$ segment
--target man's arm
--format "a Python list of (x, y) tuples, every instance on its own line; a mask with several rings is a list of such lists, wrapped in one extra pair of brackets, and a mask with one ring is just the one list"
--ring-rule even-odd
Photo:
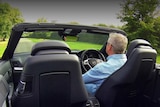
[(84, 83), (88, 84), (86, 83), (92, 83), (96, 81), (101, 79), (101, 78), (100, 74), (101, 75), (100, 71), (100, 67), (96, 66), (93, 68), (92, 68), (84, 74), (83, 73), (82, 77), (84, 81)]

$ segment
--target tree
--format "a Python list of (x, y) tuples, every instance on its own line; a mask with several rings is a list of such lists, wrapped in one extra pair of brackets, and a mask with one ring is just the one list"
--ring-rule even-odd
[(99, 24), (93, 24), (93, 26), (96, 26), (107, 27), (107, 25), (102, 23), (97, 23)]
[(119, 15), (118, 13), (118, 18), (123, 22), (125, 23), (124, 27), (123, 27), (126, 32), (127, 32), (129, 40), (132, 40), (136, 38), (142, 38), (147, 40), (153, 44), (155, 46), (156, 46), (158, 41), (157, 40), (157, 35), (153, 35), (155, 34), (154, 25), (154, 19), (156, 15), (155, 13), (157, 13), (156, 9), (159, 5), (159, 0), (124, 0), (123, 4), (120, 5), (122, 9), (120, 13)]
[(2, 3), (0, 0), (0, 37), (2, 40), (6, 40), (4, 39), (9, 36), (11, 28), (12, 28), (14, 24), (19, 23), (24, 21), (24, 19), (23, 19), (21, 14), (19, 10), (16, 8), (11, 7), (8, 3)]
[[(154, 31), (154, 35), (157, 35), (158, 37), (158, 39), (156, 40), (160, 41), (160, 16), (156, 18), (155, 17), (154, 24), (154, 29), (153, 27)], [(158, 46), (156, 47), (160, 48), (160, 42), (158, 42)], [(160, 54), (160, 49), (159, 52)]]
[(47, 19), (42, 17), (43, 18), (40, 18), (36, 21), (39, 23), (47, 23), (48, 22)]
[[(51, 34), (51, 32), (47, 32), (41, 31), (43, 32), (34, 32), (29, 35), (29, 37), (34, 37), (39, 39), (43, 38), (47, 39), (50, 38)], [(38, 18), (37, 21), (37, 23), (47, 23), (48, 22), (46, 18), (42, 17), (43, 18)]]
[(68, 23), (71, 24), (78, 25), (80, 23), (73, 21)]

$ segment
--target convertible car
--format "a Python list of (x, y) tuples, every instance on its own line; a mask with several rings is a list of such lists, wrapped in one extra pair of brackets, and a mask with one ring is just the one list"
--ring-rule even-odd
[(157, 52), (147, 40), (138, 38), (129, 42), (126, 53), (128, 58), (127, 62), (119, 69), (105, 80), (94, 96), (88, 95), (82, 79), (82, 74), (86, 72), (97, 64), (106, 61), (106, 57), (108, 56), (105, 51), (105, 47), (109, 34), (113, 32), (121, 33), (126, 36), (128, 35), (124, 31), (117, 29), (102, 27), (79, 25), (64, 24), (44, 23), (20, 23), (12, 27), (11, 34), (6, 48), (0, 60), (0, 106), (3, 107), (120, 107), (160, 107), (160, 66), (156, 62)]

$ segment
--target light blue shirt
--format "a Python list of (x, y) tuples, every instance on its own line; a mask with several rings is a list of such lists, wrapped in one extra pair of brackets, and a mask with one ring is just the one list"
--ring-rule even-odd
[(89, 94), (94, 95), (96, 91), (100, 86), (105, 79), (121, 67), (126, 62), (127, 58), (125, 54), (115, 54), (111, 55), (107, 57), (107, 61), (105, 62), (100, 63), (95, 66), (88, 71), (84, 74), (82, 75), (83, 81), (84, 79), (85, 86)]

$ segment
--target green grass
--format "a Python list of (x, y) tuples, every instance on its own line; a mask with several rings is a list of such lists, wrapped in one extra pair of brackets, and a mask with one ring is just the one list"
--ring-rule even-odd
[(76, 44), (73, 42), (67, 42), (68, 46), (69, 45), (72, 50), (78, 49), (78, 50), (91, 49), (100, 49), (102, 45), (95, 44), (87, 43), (80, 42), (76, 42)]
[(0, 56), (1, 58), (7, 45), (7, 42), (9, 41), (1, 41), (0, 44)]
[[(71, 37), (69, 39), (68, 37), (66, 43), (69, 45), (72, 50), (76, 50), (76, 49), (80, 50), (89, 49), (100, 49), (102, 45), (97, 44), (93, 44), (84, 42), (78, 42), (74, 39), (76, 38)], [(44, 40), (45, 39), (35, 39), (31, 38), (33, 39), (29, 38), (32, 42), (36, 43)], [(76, 42), (76, 43), (75, 44), (75, 42)]]
[(160, 63), (160, 55), (158, 55), (156, 61), (159, 65)]

